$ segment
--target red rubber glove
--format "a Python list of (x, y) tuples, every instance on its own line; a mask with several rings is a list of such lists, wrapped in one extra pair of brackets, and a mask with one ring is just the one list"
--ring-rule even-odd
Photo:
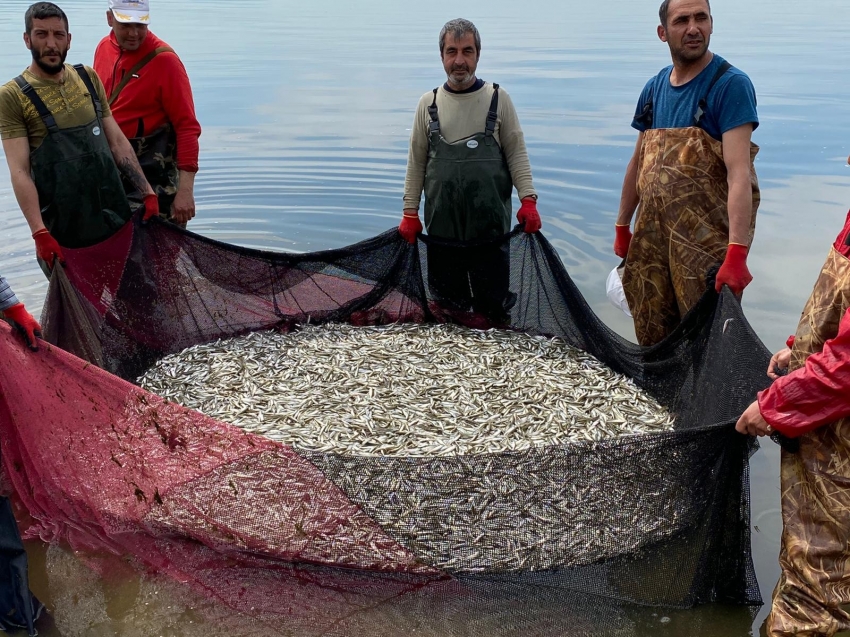
[(633, 235), (628, 224), (625, 225), (615, 224), (615, 234), (614, 251), (615, 255), (621, 258), (626, 258), (629, 250), (630, 245)]
[(64, 257), (61, 247), (45, 227), (32, 235), (36, 245), (36, 253), (38, 257), (47, 263), (49, 268), (53, 268), (57, 256), (61, 263), (64, 263)]
[(399, 228), (399, 232), (401, 235), (408, 243), (413, 244), (416, 242), (417, 235), (423, 231), (423, 226), (417, 214), (405, 212)]
[(144, 208), (145, 210), (142, 219), (143, 223), (147, 222), (152, 218), (159, 215), (159, 209), (158, 198), (155, 194), (151, 194), (144, 197)]
[(521, 200), (521, 206), (518, 212), (517, 217), (518, 222), (524, 224), (524, 231), (527, 233), (534, 233), (539, 231), (542, 226), (541, 220), (537, 210), (536, 201), (533, 197), (528, 197)]
[(5, 310), (3, 314), (19, 332), (23, 335), (27, 342), (28, 347), (34, 351), (38, 350), (37, 338), (42, 337), (41, 328), (37, 321), (27, 312), (23, 304), (19, 303)]
[(715, 289), (719, 293), (725, 283), (729, 287), (736, 296), (740, 296), (745, 288), (753, 279), (747, 267), (746, 260), (748, 253), (748, 247), (740, 244), (729, 243), (726, 257), (716, 277), (716, 282)]

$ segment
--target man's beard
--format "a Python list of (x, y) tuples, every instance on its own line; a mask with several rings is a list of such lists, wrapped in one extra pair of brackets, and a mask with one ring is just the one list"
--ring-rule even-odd
[(34, 62), (46, 73), (49, 75), (56, 75), (63, 69), (65, 60), (67, 56), (67, 50), (63, 51), (47, 51), (51, 55), (58, 55), (60, 62), (56, 65), (49, 64), (41, 58), (46, 57), (42, 51), (37, 51), (33, 49), (31, 51)]
[[(451, 73), (447, 74), (448, 80), (450, 85), (459, 86), (469, 83), (473, 78), (474, 74), (470, 72), (468, 68), (462, 69), (454, 69)], [(466, 74), (459, 80), (455, 79), (454, 73), (458, 71), (465, 71)]]

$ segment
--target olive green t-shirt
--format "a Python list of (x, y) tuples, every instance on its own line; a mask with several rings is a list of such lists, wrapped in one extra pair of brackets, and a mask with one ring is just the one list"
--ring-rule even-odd
[[(66, 129), (85, 125), (93, 121), (95, 117), (94, 106), (85, 84), (71, 64), (65, 64), (64, 82), (38, 78), (27, 69), (23, 73), (24, 79), (31, 85), (53, 115), (59, 128)], [(31, 149), (37, 149), (47, 135), (47, 129), (33, 104), (22, 92), (15, 81), (12, 80), (0, 87), (0, 140), (28, 137)], [(85, 66), (102, 104), (104, 118), (112, 115), (110, 110), (102, 82), (92, 68)]]

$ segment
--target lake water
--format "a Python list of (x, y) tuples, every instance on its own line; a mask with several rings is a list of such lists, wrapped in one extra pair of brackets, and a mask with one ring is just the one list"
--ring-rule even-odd
[[(344, 246), (378, 234), (399, 222), (410, 125), (419, 96), (445, 80), (436, 44), (440, 26), (461, 11), (457, 3), (436, 0), (423, 7), (393, 0), (325, 0), (319, 3), (264, 0), (179, 2), (153, 0), (153, 30), (180, 54), (192, 80), (199, 119), (204, 127), (196, 192), (198, 213), (191, 230), (224, 241), (259, 248), (304, 252)], [(646, 80), (669, 62), (669, 51), (656, 37), (656, 4), (617, 0), (606, 3), (467, 1), (461, 12), (479, 26), (484, 41), (478, 76), (501, 84), (511, 95), (524, 128), (546, 237), (556, 246), (567, 269), (598, 314), (620, 333), (633, 336), (628, 320), (604, 299), (605, 276), (619, 262), (610, 249), (624, 170), (637, 135), (629, 126), (637, 97)], [(845, 167), (850, 141), (845, 132), (850, 91), (845, 72), (850, 46), (850, 5), (844, 0), (820, 0), (815, 9), (790, 0), (715, 0), (712, 49), (748, 73), (756, 86), (761, 124), (753, 140), (762, 147), (756, 165), (763, 193), (756, 236), (749, 262), (754, 279), (743, 300), (748, 317), (767, 346), (774, 351), (793, 332), (829, 246), (840, 229), (850, 198), (850, 171)], [(72, 556), (31, 544), (33, 589), (50, 605), (56, 623), (41, 634), (71, 636), (84, 635), (215, 634), (211, 626), (191, 632), (175, 606), (173, 623), (148, 624), (145, 616), (157, 595), (137, 582), (117, 591), (92, 577)], [(767, 601), (778, 574), (777, 556), (781, 531), (777, 448), (769, 441), (752, 461), (753, 549), (760, 585)], [(0, 269), (32, 312), (40, 311), (47, 285), (35, 263), (33, 243), (12, 192), (4, 159), (0, 159)], [(91, 63), (95, 45), (106, 32), (105, 1), (73, 0), (61, 4), (69, 15), (74, 42), (67, 61)], [(30, 62), (21, 38), (26, 1), (4, 0), (0, 5), (0, 79), (12, 79)], [(670, 615), (665, 634), (686, 634), (696, 620), (715, 624), (717, 637), (745, 633), (750, 621), (732, 609), (706, 608)], [(647, 610), (639, 634), (654, 635), (662, 615)], [(768, 606), (755, 619), (758, 627)]]

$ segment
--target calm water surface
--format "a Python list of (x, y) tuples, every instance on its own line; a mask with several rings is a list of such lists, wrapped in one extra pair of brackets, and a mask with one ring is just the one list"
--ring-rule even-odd
[[(395, 226), (399, 220), (410, 124), (418, 97), (444, 80), (435, 40), (441, 25), (461, 12), (479, 26), (484, 42), (478, 76), (501, 83), (511, 94), (525, 130), (545, 232), (594, 309), (618, 332), (634, 336), (627, 319), (604, 300), (604, 278), (617, 261), (610, 248), (624, 169), (637, 136), (629, 126), (636, 99), (646, 80), (669, 62), (668, 50), (656, 37), (655, 3), (613, 0), (609, 3), (469, 1), (462, 5), (436, 0), (423, 7), (387, 0), (305, 3), (251, 0), (181, 3), (153, 0), (154, 31), (179, 52), (192, 79), (198, 114), (204, 129), (196, 194), (199, 215), (189, 228), (212, 238), (253, 247), (301, 252), (346, 246)], [(761, 124), (753, 139), (762, 147), (756, 164), (763, 191), (757, 233), (749, 264), (755, 278), (743, 301), (749, 318), (770, 350), (778, 348), (792, 331), (850, 202), (850, 171), (845, 167), (850, 141), (846, 126), (850, 87), (845, 80), (850, 41), (850, 7), (845, 0), (820, 0), (815, 11), (792, 0), (715, 0), (712, 48), (748, 73), (757, 88)], [(144, 617), (156, 605), (157, 593), (136, 582), (119, 589), (104, 585), (63, 552), (31, 544), (33, 587), (52, 609), (57, 622), (42, 635), (153, 635)], [(767, 599), (778, 576), (777, 555), (781, 530), (777, 449), (770, 442), (752, 461), (753, 548), (761, 589)], [(13, 196), (4, 157), (0, 162), (0, 269), (32, 311), (40, 311), (47, 285), (35, 263), (33, 242)], [(106, 33), (105, 2), (70, 0), (61, 4), (70, 17), (73, 43), (68, 62), (91, 62), (96, 42)], [(21, 38), (26, 0), (0, 2), (0, 79), (12, 79), (30, 62)], [(694, 620), (715, 625), (717, 636), (747, 633), (749, 620), (733, 609), (705, 608), (667, 616), (663, 634), (687, 634)], [(210, 626), (193, 633), (177, 605), (173, 622), (156, 624), (156, 634), (215, 634)], [(662, 628), (661, 615), (648, 610), (635, 623), (635, 634), (652, 635)]]

